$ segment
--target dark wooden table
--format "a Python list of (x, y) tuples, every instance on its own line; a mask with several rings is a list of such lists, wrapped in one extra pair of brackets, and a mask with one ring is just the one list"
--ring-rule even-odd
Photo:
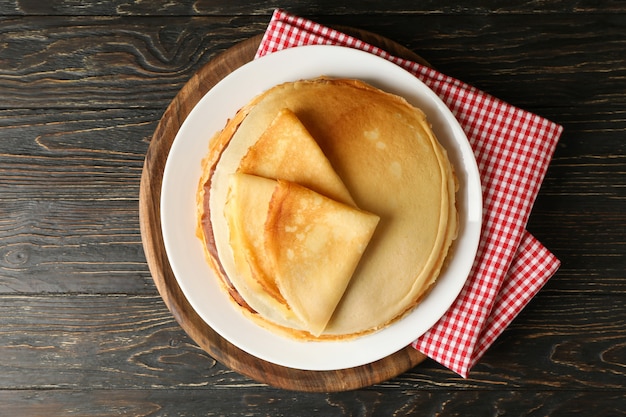
[[(544, 2), (519, 1), (415, 2), (402, 0), (383, 2), (292, 2), (291, 7), (277, 2), (185, 1), (132, 1), (6, 0), (0, 6), (0, 416), (66, 416), (316, 415), (385, 416), (397, 415), (626, 416), (626, 3), (615, 1), (586, 2), (575, 0)], [(226, 49), (264, 31), (275, 6), (329, 25), (344, 25), (378, 33), (416, 52), (440, 70), (566, 127), (527, 227), (563, 261), (561, 269), (496, 342), (465, 380), (430, 360), (386, 382), (349, 392), (301, 393), (268, 387), (227, 369), (198, 347), (177, 323), (156, 290), (142, 249), (138, 203), (142, 166), (153, 133), (168, 104), (192, 75)]]

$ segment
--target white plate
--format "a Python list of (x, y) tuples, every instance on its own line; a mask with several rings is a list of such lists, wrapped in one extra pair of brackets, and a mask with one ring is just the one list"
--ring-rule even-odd
[[(482, 194), (476, 162), (466, 137), (451, 112), (433, 92), (411, 74), (386, 60), (358, 50), (333, 46), (305, 46), (277, 52), (251, 62), (231, 73), (206, 94), (193, 109), (181, 127), (172, 145), (164, 172), (161, 201), (162, 230), (167, 255), (178, 283), (189, 302), (203, 320), (224, 338), (241, 349), (259, 358), (282, 366), (307, 370), (337, 370), (363, 365), (385, 357), (405, 347), (436, 323), (453, 302), (463, 287), (474, 259), (480, 234), (482, 214)], [(255, 96), (279, 83), (317, 77), (322, 75), (360, 79), (386, 91), (403, 96), (426, 113), (440, 142), (447, 149), (460, 183), (460, 190), (457, 196), (460, 215), (460, 229), (451, 260), (432, 291), (409, 315), (379, 332), (345, 342), (300, 342), (276, 335), (254, 324), (236, 309), (223, 291), (205, 259), (202, 244), (195, 235), (196, 219), (196, 191), (201, 172), (201, 160), (207, 153), (209, 139), (245, 104)]]

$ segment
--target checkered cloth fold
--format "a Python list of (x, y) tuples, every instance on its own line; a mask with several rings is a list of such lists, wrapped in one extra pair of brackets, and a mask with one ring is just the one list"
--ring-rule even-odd
[(556, 271), (560, 264), (559, 260), (525, 229), (531, 209), (562, 131), (562, 127), (543, 118), (510, 105), (484, 92), (426, 66), (394, 56), (386, 51), (353, 37), (277, 8), (274, 13), (257, 52), (257, 58), (282, 49), (305, 45), (326, 44), (350, 47), (366, 51), (389, 60), (413, 74), (435, 92), (451, 110), (466, 133), (477, 160), (482, 183), (484, 213), (480, 244), (469, 278), (453, 305), (435, 325), (412, 343), (416, 349), (462, 376), (467, 377), (470, 369), (530, 300)]

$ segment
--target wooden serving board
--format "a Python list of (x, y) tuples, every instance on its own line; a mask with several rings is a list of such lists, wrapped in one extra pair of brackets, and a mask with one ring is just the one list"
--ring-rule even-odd
[[(344, 391), (372, 385), (394, 377), (410, 369), (423, 361), (426, 357), (411, 347), (407, 347), (394, 354), (373, 363), (349, 369), (330, 371), (310, 371), (288, 368), (261, 360), (241, 350), (224, 339), (202, 320), (190, 305), (179, 287), (168, 260), (163, 242), (160, 217), (160, 198), (164, 167), (171, 145), (182, 123), (195, 105), (211, 88), (232, 71), (252, 60), (263, 36), (259, 35), (231, 47), (204, 66), (187, 82), (165, 111), (155, 131), (146, 155), (141, 179), (139, 204), (141, 233), (144, 250), (152, 277), (161, 296), (177, 321), (190, 337), (213, 358), (233, 370), (260, 382), (284, 389), (315, 392)], [(368, 32), (351, 28), (341, 27), (339, 29), (399, 56), (428, 65), (424, 60), (411, 51), (384, 37)]]

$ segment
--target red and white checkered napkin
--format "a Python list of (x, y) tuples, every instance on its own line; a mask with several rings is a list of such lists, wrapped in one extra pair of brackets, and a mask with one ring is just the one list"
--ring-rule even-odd
[(275, 11), (257, 53), (257, 57), (279, 50), (302, 45), (327, 44), (351, 47), (367, 51), (391, 61), (412, 73), (434, 91), (452, 111), (463, 128), (473, 149), (479, 168), (483, 191), (483, 228), (477, 255), (468, 279), (462, 291), (452, 306), (434, 326), (412, 343), (415, 348), (466, 378), (469, 370), (522, 309), (556, 271), (560, 264), (559, 260), (526, 231), (525, 227), (534, 201), (563, 128), (538, 116), (514, 107), (475, 88), (422, 65), (393, 56), (383, 50), (355, 38), (279, 9)]

